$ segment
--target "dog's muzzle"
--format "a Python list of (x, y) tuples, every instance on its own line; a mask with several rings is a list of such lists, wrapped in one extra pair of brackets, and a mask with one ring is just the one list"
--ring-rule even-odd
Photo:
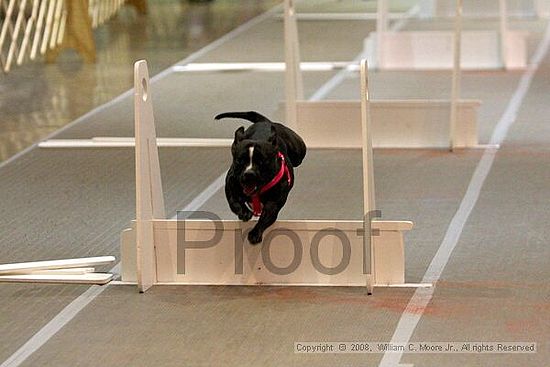
[(258, 188), (258, 176), (255, 171), (249, 170), (243, 173), (241, 177), (241, 185), (243, 188), (244, 193), (247, 195), (252, 195)]

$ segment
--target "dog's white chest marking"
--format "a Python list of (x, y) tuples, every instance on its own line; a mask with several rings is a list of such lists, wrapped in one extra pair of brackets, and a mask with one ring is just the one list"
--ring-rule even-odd
[(247, 149), (249, 149), (249, 164), (245, 169), (245, 171), (251, 170), (253, 167), (253, 162), (254, 146), (251, 146)]

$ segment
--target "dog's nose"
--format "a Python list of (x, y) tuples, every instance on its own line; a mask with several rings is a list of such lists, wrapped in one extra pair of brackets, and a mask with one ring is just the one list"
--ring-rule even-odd
[(255, 172), (250, 170), (249, 171), (245, 171), (242, 176), (242, 182), (245, 184), (251, 184), (256, 182), (257, 178), (257, 176)]

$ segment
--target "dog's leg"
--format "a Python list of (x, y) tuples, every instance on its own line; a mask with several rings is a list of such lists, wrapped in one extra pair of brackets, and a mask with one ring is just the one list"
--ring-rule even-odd
[(238, 195), (235, 195), (234, 190), (233, 192), (227, 184), (225, 189), (227, 201), (228, 201), (231, 211), (238, 216), (239, 220), (241, 220), (245, 222), (249, 221), (252, 217), (252, 212), (246, 207), (244, 203), (243, 198)]
[(264, 231), (276, 221), (279, 213), (282, 207), (280, 203), (272, 202), (266, 202), (262, 210), (262, 213), (257, 223), (252, 230), (248, 233), (248, 240), (250, 244), (256, 244), (261, 243)]

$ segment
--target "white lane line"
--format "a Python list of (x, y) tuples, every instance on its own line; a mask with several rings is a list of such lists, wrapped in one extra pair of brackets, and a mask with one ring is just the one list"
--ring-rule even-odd
[[(109, 285), (103, 286), (92, 286), (79, 296), (62, 310), (4, 362), (0, 366), (1, 367), (18, 367), (30, 356), (47, 342), (60, 330), (67, 324), (83, 309), (104, 291)], [(189, 62), (198, 58), (207, 52), (236, 37), (253, 26), (270, 17), (281, 8), (281, 4), (258, 16), (243, 24), (229, 33), (186, 58), (182, 62)], [(132, 94), (133, 88), (117, 97), (113, 100), (92, 110), (79, 118), (68, 125), (47, 137), (46, 140), (56, 135), (66, 129), (78, 123), (88, 117), (106, 108)], [(189, 211), (198, 209), (207, 199), (201, 197), (202, 193), (183, 209)], [(35, 148), (38, 144), (35, 144), (0, 164), (0, 168), (13, 161), (24, 154)], [(151, 78), (151, 82), (160, 80), (173, 72), (171, 67)], [(120, 262), (110, 271), (116, 273), (120, 273)], [(214, 183), (218, 183), (217, 179)]]
[[(198, 195), (185, 207), (177, 212), (182, 213), (184, 216), (188, 216), (187, 213), (198, 210), (201, 207), (218, 191), (224, 186), (226, 173), (225, 172), (217, 178), (205, 189)], [(181, 214), (177, 214), (171, 219), (184, 219)]]
[[(433, 295), (437, 281), (440, 277), (463, 231), (465, 225), (479, 197), (483, 185), (491, 170), (497, 151), (496, 149), (486, 149), (475, 170), (464, 197), (448, 228), (442, 243), (422, 279), (422, 283), (435, 283), (433, 288), (418, 288), (412, 296), (399, 321), (391, 340), (392, 343), (408, 343), (417, 325)], [(504, 113), (493, 131), (490, 143), (500, 145), (504, 140), (510, 127), (515, 121), (520, 107), (528, 91), (540, 63), (548, 51), (550, 44), (550, 21), (544, 35), (527, 69), (524, 73)], [(412, 366), (411, 364), (400, 364), (403, 352), (385, 352), (378, 367)]]

